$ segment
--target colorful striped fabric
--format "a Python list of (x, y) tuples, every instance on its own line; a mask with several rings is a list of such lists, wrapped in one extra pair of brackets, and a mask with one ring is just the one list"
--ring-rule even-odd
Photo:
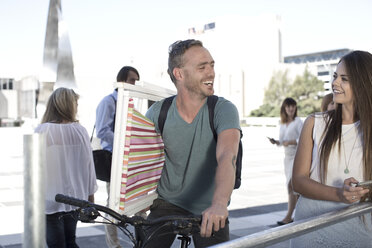
[(161, 174), (165, 159), (164, 152), (164, 145), (160, 135), (155, 130), (154, 124), (148, 119), (136, 110), (134, 109), (132, 100), (129, 100), (128, 113), (123, 161), (121, 187), (120, 192), (120, 204), (119, 209), (124, 210), (126, 203), (139, 197), (155, 191), (159, 179)]

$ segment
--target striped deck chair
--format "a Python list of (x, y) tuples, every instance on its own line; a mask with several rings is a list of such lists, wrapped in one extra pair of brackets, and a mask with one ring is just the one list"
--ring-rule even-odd
[(134, 98), (135, 106), (144, 111), (142, 107), (142, 100), (147, 100), (158, 101), (175, 94), (175, 91), (151, 84), (139, 84), (133, 85), (122, 83), (115, 83), (118, 89), (118, 93), (115, 124), (115, 128), (112, 159), (109, 207), (117, 212), (130, 216), (152, 205), (153, 200), (157, 198), (156, 187), (160, 177), (165, 158), (164, 153), (164, 146), (160, 134), (156, 133), (154, 124), (133, 107), (133, 100), (129, 100)]
[(132, 99), (129, 101), (125, 141), (123, 162), (120, 193), (120, 210), (124, 211), (127, 205), (131, 203), (131, 200), (140, 199), (142, 195), (146, 197), (150, 194), (154, 192), (161, 174), (165, 159), (163, 142), (160, 135), (156, 133), (154, 124), (148, 119), (136, 110), (134, 108)]

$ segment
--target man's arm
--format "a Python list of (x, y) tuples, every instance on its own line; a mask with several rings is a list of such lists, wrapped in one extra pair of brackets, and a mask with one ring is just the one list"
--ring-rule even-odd
[(97, 137), (101, 139), (101, 142), (104, 141), (112, 146), (114, 137), (113, 127), (114, 123), (115, 109), (115, 104), (113, 100), (111, 99), (104, 99), (98, 106), (96, 112), (96, 129)]
[(203, 217), (201, 228), (201, 237), (211, 237), (212, 230), (217, 231), (225, 226), (225, 222), (228, 216), (228, 212), (227, 208), (235, 182), (236, 158), (237, 158), (240, 136), (240, 130), (236, 129), (228, 129), (221, 132), (218, 137), (216, 152), (217, 162), (218, 164), (216, 174), (216, 186), (212, 201), (212, 205), (202, 213)]

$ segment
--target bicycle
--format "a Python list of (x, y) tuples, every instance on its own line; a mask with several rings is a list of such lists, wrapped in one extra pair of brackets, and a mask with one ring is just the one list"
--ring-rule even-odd
[[(55, 201), (66, 204), (78, 207), (77, 211), (78, 215), (78, 220), (85, 223), (96, 223), (116, 225), (131, 241), (133, 244), (133, 248), (144, 248), (150, 242), (152, 238), (157, 237), (157, 233), (163, 228), (161, 227), (170, 226), (173, 234), (180, 235), (179, 239), (181, 240), (180, 248), (187, 248), (191, 242), (190, 236), (199, 232), (200, 232), (201, 216), (167, 216), (151, 220), (147, 220), (140, 216), (129, 217), (125, 215), (121, 215), (115, 211), (109, 208), (83, 200), (60, 194), (55, 195)], [(119, 222), (115, 223), (109, 219), (100, 214), (100, 211), (107, 214)], [(161, 225), (150, 233), (144, 227), (151, 227), (157, 225)], [(128, 229), (129, 225), (134, 227), (134, 233)], [(97, 217), (102, 217), (103, 221), (96, 221)]]

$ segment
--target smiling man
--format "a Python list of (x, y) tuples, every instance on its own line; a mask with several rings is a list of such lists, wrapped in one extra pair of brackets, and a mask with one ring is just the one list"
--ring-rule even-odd
[[(202, 42), (197, 40), (176, 41), (169, 47), (168, 72), (177, 90), (177, 94), (170, 105), (162, 133), (165, 149), (166, 161), (158, 187), (159, 198), (155, 200), (151, 208), (150, 219), (171, 215), (187, 215), (194, 214), (203, 216), (200, 233), (193, 236), (195, 247), (204, 247), (223, 242), (229, 240), (228, 212), (227, 208), (234, 185), (235, 177), (235, 167), (241, 131), (239, 123), (239, 116), (236, 107), (226, 99), (219, 97), (214, 110), (214, 129), (218, 136), (216, 143), (210, 125), (207, 98), (214, 94), (214, 81), (215, 75), (214, 66), (215, 62), (207, 49), (203, 47)], [(167, 235), (159, 235), (156, 240), (146, 247), (170, 247), (176, 235), (167, 233)], [(164, 100), (154, 104), (145, 115), (154, 122), (159, 133), (160, 131), (158, 118)], [(169, 232), (168, 228), (163, 228), (164, 233)]]

